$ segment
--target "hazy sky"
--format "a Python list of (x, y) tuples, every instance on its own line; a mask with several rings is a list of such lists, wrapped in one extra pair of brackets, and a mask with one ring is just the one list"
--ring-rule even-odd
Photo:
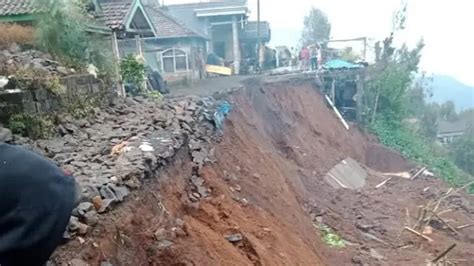
[[(424, 71), (450, 75), (467, 84), (474, 85), (474, 34), (472, 28), (474, 24), (474, 1), (468, 0), (408, 0), (408, 11), (407, 30), (398, 34), (398, 41), (413, 45), (423, 36), (426, 46), (423, 54), (422, 67)], [(336, 39), (366, 36), (375, 41), (382, 39), (390, 33), (392, 22), (392, 15), (394, 10), (400, 7), (401, 0), (284, 0), (261, 0), (261, 14), (262, 20), (268, 20), (271, 24), (273, 36), (272, 45), (295, 45), (299, 40), (304, 18), (312, 5), (326, 12), (332, 24), (332, 38)], [(256, 17), (256, 0), (249, 0), (249, 7), (252, 12), (252, 18)], [(199, 1), (174, 0), (167, 0), (167, 4)]]

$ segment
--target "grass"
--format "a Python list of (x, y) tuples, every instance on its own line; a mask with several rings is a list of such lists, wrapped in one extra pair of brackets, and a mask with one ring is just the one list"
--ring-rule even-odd
[[(390, 124), (390, 123), (379, 121), (371, 125), (370, 130), (377, 135), (381, 143), (398, 151), (406, 158), (414, 161), (427, 167), (437, 175), (452, 185), (458, 187), (472, 181), (472, 178), (458, 167), (455, 164), (444, 149), (429, 139), (414, 132), (403, 126)], [(468, 189), (470, 193), (474, 193), (474, 186), (472, 186)]]
[(315, 226), (319, 231), (323, 240), (324, 243), (330, 247), (337, 248), (344, 248), (346, 245), (346, 243), (343, 238), (342, 238), (332, 229), (328, 226), (324, 224), (319, 224), (321, 225), (315, 225)]
[(0, 30), (1, 34), (0, 43), (0, 48), (8, 48), (11, 44), (16, 43), (22, 45), (28, 44), (30, 45), (34, 43), (34, 38), (35, 34), (33, 28), (29, 26), (24, 26), (13, 24), (4, 24), (0, 23)]

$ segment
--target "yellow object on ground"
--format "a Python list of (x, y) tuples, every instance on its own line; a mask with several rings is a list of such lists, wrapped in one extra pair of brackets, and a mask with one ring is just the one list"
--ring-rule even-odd
[(232, 69), (227, 67), (215, 65), (206, 65), (206, 70), (209, 74), (210, 73), (216, 74), (229, 76), (232, 75)]

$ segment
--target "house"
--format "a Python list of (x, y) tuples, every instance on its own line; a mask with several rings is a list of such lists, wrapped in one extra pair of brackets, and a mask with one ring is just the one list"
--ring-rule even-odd
[[(225, 0), (201, 3), (159, 6), (159, 1), (145, 0), (90, 0), (87, 6), (91, 19), (112, 35), (112, 49), (118, 58), (122, 58), (128, 54), (141, 54), (145, 59), (147, 66), (162, 73), (165, 80), (173, 82), (189, 81), (205, 77), (205, 65), (208, 56), (211, 52), (224, 59), (228, 66), (232, 66), (236, 74), (243, 73), (252, 64), (259, 61), (263, 63), (264, 57), (257, 59), (257, 49), (260, 40), (261, 55), (265, 54), (265, 43), (269, 43), (271, 36), (270, 25), (266, 22), (248, 22), (249, 11), (246, 0)], [(17, 0), (14, 5), (11, 0), (0, 0), (0, 21), (32, 22), (44, 10), (33, 5), (31, 0)], [(258, 27), (260, 27), (260, 39), (258, 33)]]
[(207, 55), (206, 48), (206, 36), (194, 31), (178, 21), (158, 8), (151, 6), (145, 6), (146, 10), (150, 16), (153, 24), (157, 27), (157, 35), (153, 38), (145, 38), (145, 54), (147, 59), (153, 67), (159, 70), (168, 81), (190, 80), (203, 79), (205, 76), (205, 59)]
[[(243, 68), (246, 67), (256, 65), (257, 61), (263, 68), (276, 67), (276, 55), (276, 51), (268, 48), (265, 44), (270, 42), (271, 38), (271, 33), (270, 24), (265, 21), (260, 21), (260, 34), (258, 27), (259, 23), (256, 21), (249, 21), (244, 24), (244, 27), (240, 29), (239, 37), (240, 37), (241, 54), (243, 61)], [(259, 48), (260, 48), (260, 59), (257, 52)], [(258, 40), (260, 40), (260, 47), (258, 44)], [(271, 54), (274, 52), (275, 54)], [(275, 60), (275, 62), (271, 61)]]
[(336, 107), (347, 120), (361, 122), (363, 117), (361, 99), (362, 101), (364, 92), (363, 81), (365, 78), (365, 68), (363, 65), (355, 64), (339, 59), (334, 59), (326, 62), (318, 72), (317, 75), (321, 82), (321, 91), (330, 98)]
[[(45, 7), (36, 5), (34, 0), (0, 0), (0, 23), (16, 23), (26, 25), (33, 25), (40, 17), (43, 13), (47, 11)], [(86, 29), (89, 33), (105, 35), (110, 35), (110, 29), (96, 20), (91, 17), (87, 22), (87, 27)]]
[(96, 13), (98, 18), (105, 24), (113, 30), (117, 40), (117, 47), (120, 59), (129, 54), (141, 54), (145, 59), (146, 65), (160, 72), (165, 80), (172, 83), (174, 82), (191, 81), (197, 79), (204, 78), (204, 59), (206, 55), (205, 49), (206, 37), (203, 35), (190, 29), (159, 8), (156, 3), (150, 3), (137, 0), (98, 0)]
[[(250, 12), (246, 0), (222, 0), (218, 1), (186, 4), (168, 5), (162, 6), (161, 9), (185, 24), (189, 28), (195, 32), (200, 34), (206, 38), (206, 50), (208, 54), (212, 53), (224, 59), (227, 65), (233, 67), (235, 74), (240, 74), (250, 62), (258, 60), (256, 50), (258, 37), (257, 30), (258, 22), (249, 22), (248, 19)], [(262, 48), (271, 39), (270, 27), (267, 22), (260, 22), (261, 37), (260, 40)]]
[(437, 137), (438, 141), (442, 143), (443, 144), (450, 144), (454, 142), (454, 141), (464, 135), (468, 128), (469, 122), (464, 119), (459, 119), (461, 120), (453, 121), (454, 122), (446, 121), (439, 121), (438, 124), (438, 128)]

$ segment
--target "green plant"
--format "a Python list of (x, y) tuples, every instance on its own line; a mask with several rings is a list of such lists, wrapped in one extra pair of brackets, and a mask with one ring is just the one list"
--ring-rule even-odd
[(88, 46), (88, 35), (86, 31), (86, 22), (88, 21), (85, 10), (82, 4), (75, 0), (34, 0), (36, 5), (41, 6), (46, 10), (37, 22), (36, 29), (36, 41), (39, 47), (45, 51), (59, 58), (68, 65), (74, 67), (83, 67), (86, 63), (88, 58), (86, 53)]
[(51, 137), (53, 133), (55, 123), (51, 116), (44, 115), (46, 116), (33, 115), (22, 113), (24, 114), (18, 114), (11, 116), (8, 122), (9, 127), (13, 133), (18, 134), (32, 138), (32, 139), (45, 138)]
[[(454, 186), (461, 186), (473, 179), (472, 178), (456, 166), (456, 165), (449, 157), (446, 151), (431, 140), (425, 136), (409, 130), (407, 127), (402, 124), (385, 119), (380, 119), (370, 125), (370, 130), (377, 135), (381, 143), (398, 151), (405, 157), (426, 166), (438, 176), (444, 179), (450, 184)], [(474, 193), (474, 186), (471, 186), (470, 191)]]
[(341, 59), (351, 62), (354, 62), (360, 59), (360, 56), (355, 53), (352, 49), (351, 47), (347, 47), (343, 52), (341, 56)]
[(86, 118), (93, 114), (95, 109), (98, 105), (98, 103), (96, 99), (92, 98), (83, 98), (79, 97), (75, 99), (73, 103), (68, 104), (67, 107), (66, 112), (73, 116), (74, 118), (79, 119)]
[(66, 88), (65, 86), (61, 84), (60, 78), (57, 76), (53, 76), (49, 78), (48, 78), (45, 83), (46, 89), (55, 95), (60, 97), (66, 94)]
[(474, 176), (474, 131), (469, 131), (461, 137), (454, 142), (450, 148), (451, 148), (452, 157), (458, 166), (470, 174)]
[(121, 61), (120, 68), (120, 72), (125, 83), (129, 83), (134, 85), (138, 88), (138, 92), (142, 92), (144, 88), (143, 87), (143, 83), (145, 79), (145, 66), (143, 62), (142, 62), (133, 55), (129, 54)]
[(161, 102), (163, 98), (163, 96), (159, 91), (151, 90), (152, 91), (148, 91), (145, 93), (145, 97), (146, 97), (152, 100), (157, 102)]
[(346, 246), (346, 242), (340, 236), (335, 233), (333, 229), (332, 229), (328, 226), (324, 224), (319, 224), (321, 225), (315, 225), (315, 226), (319, 231), (325, 244), (326, 244), (331, 247), (339, 248), (343, 248)]

